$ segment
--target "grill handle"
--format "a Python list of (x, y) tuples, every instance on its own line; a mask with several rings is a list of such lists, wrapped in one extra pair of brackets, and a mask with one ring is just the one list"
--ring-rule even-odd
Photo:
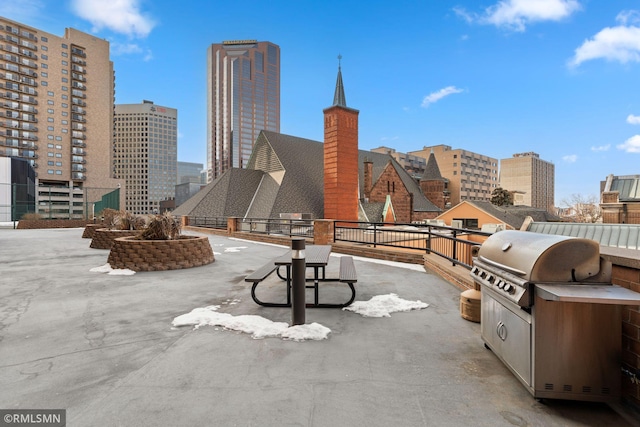
[(477, 257), (482, 261), (493, 266), (507, 271), (513, 274), (521, 276), (526, 276), (527, 273), (521, 270), (516, 269), (512, 267), (502, 264), (486, 258), (482, 256)]

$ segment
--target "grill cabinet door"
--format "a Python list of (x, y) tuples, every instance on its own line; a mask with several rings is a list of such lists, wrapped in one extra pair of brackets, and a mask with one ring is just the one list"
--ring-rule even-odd
[(524, 384), (531, 387), (531, 319), (529, 314), (517, 308), (520, 313), (517, 314), (499, 301), (499, 296), (494, 297), (493, 292), (483, 286), (481, 300), (481, 324), (482, 338), (491, 349), (512, 371)]

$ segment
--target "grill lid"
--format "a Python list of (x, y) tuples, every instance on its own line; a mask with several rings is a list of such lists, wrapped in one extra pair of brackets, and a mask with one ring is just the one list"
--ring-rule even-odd
[(493, 234), (483, 243), (478, 252), (478, 259), (499, 268), (503, 269), (528, 281), (535, 282), (575, 282), (598, 279), (608, 281), (608, 278), (599, 277), (601, 264), (599, 250), (599, 245), (595, 240), (511, 230), (504, 230)]

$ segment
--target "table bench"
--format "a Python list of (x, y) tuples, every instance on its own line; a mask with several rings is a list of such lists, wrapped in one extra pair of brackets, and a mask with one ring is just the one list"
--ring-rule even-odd
[[(329, 245), (319, 246), (310, 245), (306, 249), (306, 268), (314, 268), (314, 277), (304, 279), (308, 282), (313, 282), (312, 286), (307, 284), (305, 288), (314, 289), (314, 303), (306, 303), (306, 307), (313, 308), (341, 308), (350, 305), (355, 299), (355, 289), (354, 285), (357, 281), (357, 275), (352, 256), (340, 256), (339, 278), (326, 278), (325, 268), (328, 263), (331, 250)], [(252, 298), (257, 304), (268, 307), (291, 307), (291, 254), (289, 252), (271, 260), (246, 277), (244, 281), (253, 283), (251, 290)], [(286, 303), (281, 303), (261, 301), (256, 295), (256, 287), (270, 275), (276, 270), (278, 275), (286, 284)], [(351, 296), (345, 303), (335, 304), (319, 303), (319, 282), (334, 282), (345, 283), (351, 289)], [(286, 276), (282, 275), (279, 270), (280, 266), (286, 268)]]

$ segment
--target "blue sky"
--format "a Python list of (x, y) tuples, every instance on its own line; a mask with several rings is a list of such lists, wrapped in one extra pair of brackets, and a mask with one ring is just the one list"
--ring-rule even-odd
[(206, 50), (210, 44), (232, 39), (254, 39), (276, 43), (281, 47), (281, 133), (323, 141), (323, 109), (332, 104), (337, 68), (337, 54), (341, 54), (347, 106), (360, 110), (359, 148), (370, 149), (385, 145), (406, 153), (430, 145), (444, 144), (501, 159), (532, 150), (556, 166), (556, 206), (574, 194), (598, 196), (599, 182), (612, 173), (618, 175), (640, 174), (640, 1), (604, 0), (438, 0), (415, 1), (299, 0), (242, 1), (98, 0), (19, 0), (0, 4), (1, 15), (60, 36), (68, 26), (109, 40), (116, 73), (116, 103), (138, 103), (145, 99), (179, 110), (178, 160), (206, 163)]

